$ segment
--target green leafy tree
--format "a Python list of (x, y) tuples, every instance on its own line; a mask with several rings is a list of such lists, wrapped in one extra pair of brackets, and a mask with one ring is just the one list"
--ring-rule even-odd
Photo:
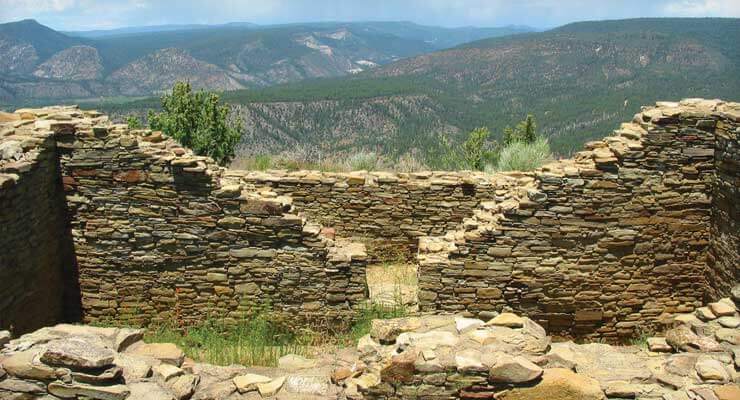
[(150, 127), (154, 130), (160, 130), (179, 141), (183, 145), (192, 149), (196, 154), (209, 156), (222, 165), (227, 163), (233, 159), (235, 147), (241, 136), (241, 124), (229, 125), (228, 120), (229, 109), (226, 105), (221, 105), (219, 96), (215, 93), (203, 91), (193, 92), (189, 83), (177, 82), (174, 87), (171, 94), (165, 94), (161, 99), (162, 113), (149, 112)]
[(126, 120), (129, 129), (140, 129), (142, 128), (142, 124), (138, 117), (134, 115), (129, 115)]

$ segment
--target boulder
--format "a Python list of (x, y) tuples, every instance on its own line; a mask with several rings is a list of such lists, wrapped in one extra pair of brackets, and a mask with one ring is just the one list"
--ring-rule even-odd
[(475, 330), (463, 335), (466, 339), (470, 339), (484, 346), (485, 352), (500, 352), (512, 355), (519, 355), (523, 353), (530, 355), (541, 355), (548, 351), (551, 340), (542, 327), (527, 318), (523, 318), (524, 322), (523, 327), (518, 329), (501, 326), (488, 326), (484, 329)]
[(232, 379), (239, 393), (244, 393), (252, 391), (257, 390), (257, 385), (262, 383), (266, 383), (271, 382), (272, 378), (266, 376), (255, 374), (247, 374), (243, 375), (237, 376)]
[(721, 362), (717, 360), (709, 358), (701, 358), (696, 362), (695, 368), (698, 375), (703, 381), (720, 382), (727, 382), (730, 378), (729, 374)]
[(174, 365), (178, 367), (182, 365), (185, 355), (183, 351), (174, 344), (170, 343), (154, 343), (150, 344), (146, 343), (141, 343), (132, 347), (126, 352), (133, 355), (149, 357), (156, 359), (162, 362)]
[(196, 375), (187, 374), (178, 376), (166, 382), (167, 387), (169, 388), (178, 400), (189, 399), (195, 391), (197, 386), (200, 381), (200, 377)]
[(20, 142), (12, 140), (8, 140), (0, 143), (0, 160), (8, 160), (19, 159), (23, 153), (23, 149)]
[(576, 365), (574, 352), (570, 347), (570, 343), (555, 343), (547, 354), (541, 357), (537, 361), (538, 364), (547, 368), (564, 368), (574, 370)]
[(5, 344), (9, 343), (12, 337), (10, 332), (6, 330), (2, 330), (1, 332), (0, 330), (0, 349), (5, 346)]
[(574, 354), (574, 360), (576, 364), (575, 371), (597, 380), (602, 385), (617, 381), (635, 384), (651, 382), (652, 374), (648, 366), (648, 354), (633, 347), (621, 347), (598, 343), (590, 343), (582, 345), (571, 344), (571, 348)]
[(274, 379), (270, 382), (257, 384), (257, 389), (262, 397), (267, 397), (276, 395), (280, 390), (283, 386), (286, 380), (286, 377), (281, 377)]
[(715, 338), (720, 342), (725, 342), (734, 345), (740, 345), (740, 330), (736, 329), (726, 328), (720, 328), (715, 331)]
[(515, 388), (511, 390), (497, 394), (496, 398), (506, 400), (602, 400), (606, 398), (598, 382), (595, 380), (583, 375), (577, 374), (567, 369), (557, 368), (545, 370), (539, 383), (530, 387)]
[[(0, 381), (0, 399), (3, 395), (3, 391), (18, 393), (23, 393), (33, 395), (40, 395), (46, 393), (45, 388), (35, 383), (13, 378), (8, 378)], [(24, 399), (32, 399), (33, 397), (30, 396), (26, 397), (18, 397)]]
[(55, 396), (63, 398), (73, 398), (77, 397), (101, 400), (124, 400), (130, 395), (130, 391), (127, 386), (123, 385), (101, 386), (96, 386), (79, 383), (73, 383), (69, 384), (57, 381), (53, 382), (48, 385), (48, 392)]
[(58, 377), (56, 369), (35, 361), (38, 355), (37, 350), (29, 350), (16, 353), (2, 361), (2, 366), (8, 374), (23, 379), (29, 379), (43, 381), (49, 381), (54, 380)]
[(416, 369), (415, 364), (418, 354), (417, 352), (409, 350), (398, 354), (394, 354), (389, 361), (386, 361), (381, 370), (380, 373), (381, 378), (384, 383), (396, 384), (401, 383), (408, 383), (413, 380)]
[(130, 346), (135, 343), (143, 339), (145, 331), (144, 329), (120, 328), (117, 333), (113, 341), (114, 346), (114, 350), (118, 352), (123, 352)]
[(459, 334), (462, 334), (472, 330), (478, 329), (480, 327), (484, 325), (484, 322), (478, 319), (468, 318), (456, 318), (455, 323), (456, 329)]
[(114, 359), (114, 363), (123, 369), (123, 375), (126, 382), (132, 382), (139, 381), (150, 376), (152, 373), (152, 365), (160, 362), (160, 361), (152, 358), (135, 356), (123, 353), (118, 353)]
[(83, 338), (72, 337), (52, 341), (48, 343), (45, 350), (41, 355), (41, 361), (47, 365), (67, 367), (74, 370), (95, 369), (105, 368), (113, 365), (115, 353), (109, 349), (95, 344)]
[(729, 316), (735, 316), (736, 308), (733, 302), (728, 299), (724, 299), (717, 302), (709, 304), (709, 307), (714, 314), (718, 317)]
[(213, 383), (201, 389), (196, 390), (195, 394), (193, 395), (192, 400), (218, 400), (225, 399), (237, 391), (236, 387), (231, 379), (227, 381), (222, 381)]
[(522, 328), (524, 325), (524, 319), (512, 313), (502, 313), (492, 319), (485, 324), (488, 326), (500, 326), (512, 328)]
[(511, 383), (516, 384), (534, 381), (542, 376), (544, 370), (522, 356), (512, 357), (506, 354), (502, 354), (497, 357), (496, 364), (489, 369), (489, 381), (496, 383)]
[(96, 370), (89, 373), (76, 371), (71, 372), (71, 376), (74, 381), (84, 383), (97, 385), (106, 384), (120, 383), (120, 379), (122, 375), (122, 368), (115, 366), (106, 369), (101, 372)]
[(369, 334), (362, 337), (358, 340), (357, 348), (358, 352), (362, 357), (366, 357), (377, 354), (380, 349), (380, 344), (373, 340)]
[(278, 360), (278, 368), (288, 371), (294, 371), (313, 368), (317, 367), (317, 361), (293, 354), (289, 354), (282, 357)]
[(712, 311), (709, 307), (705, 306), (706, 307), (701, 307), (696, 310), (696, 316), (703, 321), (710, 321), (716, 319), (717, 317)]
[(183, 375), (184, 371), (182, 369), (171, 364), (162, 363), (153, 367), (153, 372), (158, 376), (162, 378), (165, 382), (170, 380), (178, 376)]
[(367, 372), (358, 377), (348, 380), (348, 386), (354, 385), (362, 390), (366, 390), (376, 386), (381, 383), (381, 378), (378, 374), (371, 372)]
[(686, 325), (680, 325), (667, 331), (665, 335), (667, 343), (677, 350), (688, 352), (693, 352), (697, 351), (706, 352), (711, 352), (720, 351), (721, 349), (718, 343), (710, 337), (701, 337), (692, 331), (690, 327)]
[(354, 371), (352, 369), (345, 367), (340, 367), (335, 369), (332, 373), (331, 377), (331, 381), (335, 384), (339, 384), (354, 375)]
[(729, 384), (723, 386), (715, 387), (714, 390), (715, 394), (719, 400), (735, 400), (740, 399), (740, 386), (736, 384)]
[(174, 395), (154, 382), (136, 382), (128, 385), (130, 392), (130, 400), (140, 399), (153, 400), (177, 400)]
[(665, 338), (661, 337), (651, 337), (647, 339), (648, 349), (653, 352), (671, 352), (672, 348), (667, 342)]
[(485, 372), (487, 368), (483, 364), (481, 359), (482, 355), (480, 351), (473, 349), (465, 349), (457, 352), (455, 355), (455, 363), (458, 372), (463, 373)]
[(443, 328), (450, 328), (446, 330), (453, 331), (455, 328), (455, 316), (451, 315), (430, 315), (422, 317), (409, 317), (384, 320), (373, 320), (371, 326), (370, 334), (373, 339), (383, 344), (393, 344), (400, 333), (409, 332), (423, 333)]
[(681, 354), (676, 354), (669, 356), (667, 360), (664, 363), (663, 367), (666, 372), (677, 376), (686, 377), (690, 375), (694, 370), (695, 365), (698, 360), (698, 355), (694, 353), (683, 353)]
[(740, 327), (740, 318), (736, 317), (733, 317), (727, 316), (725, 317), (720, 317), (717, 321), (722, 327), (734, 329)]

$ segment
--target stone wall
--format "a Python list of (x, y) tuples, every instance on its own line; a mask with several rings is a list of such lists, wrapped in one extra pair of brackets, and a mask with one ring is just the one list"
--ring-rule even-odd
[(338, 237), (353, 238), (368, 244), (368, 252), (373, 259), (412, 258), (416, 251), (419, 236), (440, 235), (455, 228), (466, 218), (472, 215), (482, 201), (502, 201), (510, 197), (513, 188), (524, 185), (533, 179), (523, 174), (495, 175), (472, 172), (430, 172), (408, 173), (361, 172), (349, 173), (324, 173), (313, 171), (299, 171), (295, 172), (273, 171), (266, 173), (233, 171), (244, 181), (292, 198), (292, 204), (309, 218), (332, 230)]
[[(211, 317), (235, 319), (260, 307), (268, 307), (290, 319), (285, 323), (321, 323), (353, 315), (353, 309), (365, 296), (363, 246), (351, 243), (336, 243), (320, 234), (322, 228), (290, 213), (290, 203), (280, 197), (263, 198), (255, 189), (222, 177), (224, 170), (207, 158), (197, 157), (171, 140), (149, 131), (129, 131), (126, 126), (111, 124), (105, 115), (73, 109), (58, 109), (51, 113), (47, 110), (27, 110), (37, 116), (36, 126), (54, 132), (78, 265), (84, 322), (113, 320), (122, 323), (145, 324), (156, 320), (185, 324)], [(46, 179), (59, 179), (59, 172), (47, 171)]]
[[(0, 330), (9, 329), (16, 333), (23, 333), (68, 318), (75, 318), (79, 307), (75, 305), (76, 291), (74, 261), (72, 254), (72, 245), (67, 231), (64, 201), (53, 136), (49, 131), (38, 132), (34, 129), (10, 129), (0, 128), (0, 212)], [(30, 122), (21, 120), (19, 116), (14, 116), (7, 124), (21, 127)]]
[[(707, 300), (726, 293), (736, 280), (727, 273), (728, 265), (738, 265), (737, 254), (725, 253), (715, 267), (707, 267), (707, 257), (710, 241), (711, 198), (715, 173), (714, 168), (715, 128), (719, 123), (722, 132), (735, 132), (740, 112), (738, 105), (696, 100), (679, 103), (662, 103), (637, 115), (632, 123), (625, 124), (611, 137), (592, 143), (572, 160), (560, 161), (537, 171), (534, 187), (516, 201), (490, 208), (489, 219), (471, 218), (462, 229), (442, 237), (422, 237), (419, 256), (420, 304), (423, 311), (464, 312), (482, 317), (505, 308), (511, 308), (541, 323), (551, 333), (612, 339), (633, 336), (639, 330), (658, 329), (660, 320), (668, 314), (691, 311)], [(728, 204), (738, 204), (737, 185), (731, 184), (726, 192)], [(727, 249), (737, 248), (737, 235), (728, 241)], [(715, 226), (733, 226), (721, 221)], [(726, 146), (736, 148), (737, 141)]]
[(716, 178), (714, 184), (712, 200), (712, 213), (710, 227), (711, 252), (707, 255), (710, 267), (709, 287), (716, 290), (715, 297), (727, 292), (733, 281), (737, 282), (740, 275), (740, 145), (737, 124), (725, 123), (721, 121), (717, 124), (716, 135), (715, 170)]
[[(346, 322), (366, 299), (365, 267), (368, 262), (404, 257), (419, 264), (419, 304), (422, 311), (459, 313), (486, 318), (510, 308), (543, 325), (550, 333), (615, 340), (656, 328), (669, 314), (685, 312), (727, 293), (737, 279), (738, 256), (738, 104), (698, 99), (647, 108), (605, 140), (591, 143), (571, 160), (561, 160), (533, 173), (495, 174), (429, 172), (413, 174), (231, 171), (220, 167), (158, 133), (114, 124), (100, 113), (68, 108), (22, 110), (2, 118), (14, 120), (0, 125), (2, 147), (23, 132), (44, 138), (22, 147), (22, 157), (29, 159), (28, 176), (0, 189), (0, 199), (14, 199), (3, 217), (14, 232), (0, 239), (4, 252), (0, 271), (13, 277), (12, 261), (28, 262), (27, 271), (57, 271), (28, 280), (3, 280), (30, 300), (40, 296), (61, 297), (54, 287), (79, 285), (84, 320), (138, 323), (166, 320), (184, 324), (211, 317), (236, 319), (258, 306), (270, 307), (292, 324)], [(42, 242), (61, 252), (71, 240), (79, 268), (78, 280), (66, 258), (52, 257), (53, 251), (32, 252), (28, 243)], [(70, 226), (63, 224), (65, 199)], [(51, 290), (34, 291), (39, 281)], [(25, 226), (50, 227), (37, 232)], [(53, 316), (54, 304), (43, 307)], [(61, 282), (70, 275), (75, 283)]]

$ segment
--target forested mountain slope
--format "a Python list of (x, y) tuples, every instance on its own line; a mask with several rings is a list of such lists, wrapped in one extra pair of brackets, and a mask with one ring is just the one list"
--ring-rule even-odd
[(542, 132), (550, 136), (554, 149), (562, 155), (580, 147), (584, 141), (604, 135), (637, 112), (640, 105), (658, 100), (694, 97), (740, 99), (740, 19), (638, 19), (634, 20), (587, 22), (568, 25), (549, 31), (479, 41), (448, 50), (413, 57), (348, 78), (313, 81), (252, 92), (237, 91), (225, 95), (235, 105), (248, 126), (243, 145), (244, 152), (263, 151), (266, 144), (273, 151), (300, 143), (311, 143), (330, 151), (362, 147), (397, 155), (414, 150), (431, 154), (440, 133), (459, 137), (477, 126), (486, 126), (498, 134), (508, 125), (512, 125), (529, 113), (535, 114)]

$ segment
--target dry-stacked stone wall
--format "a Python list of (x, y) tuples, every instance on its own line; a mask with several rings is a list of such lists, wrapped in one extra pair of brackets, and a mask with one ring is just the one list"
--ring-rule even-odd
[(737, 281), (740, 276), (740, 145), (736, 119), (734, 124), (720, 120), (717, 125), (716, 134), (715, 169), (716, 178), (714, 182), (710, 231), (711, 250), (708, 255), (710, 268), (709, 287), (717, 292), (714, 297), (719, 297), (721, 293), (726, 293), (733, 281)]
[(0, 288), (18, 295), (1, 297), (2, 325), (12, 324), (21, 309), (44, 310), (47, 320), (60, 319), (60, 299), (74, 299), (74, 289), (65, 294), (61, 287), (79, 287), (81, 309), (86, 322), (110, 320), (128, 324), (164, 320), (184, 324), (211, 317), (233, 319), (266, 306), (292, 324), (347, 321), (366, 300), (365, 265), (373, 261), (404, 258), (419, 263), (419, 307), (426, 312), (462, 313), (486, 319), (509, 308), (536, 321), (552, 333), (615, 340), (658, 327), (670, 314), (688, 312), (711, 299), (727, 294), (736, 281), (740, 259), (738, 225), (738, 132), (740, 104), (716, 101), (686, 100), (647, 108), (605, 140), (590, 143), (572, 159), (555, 162), (533, 173), (492, 174), (431, 172), (409, 174), (232, 171), (196, 156), (159, 132), (129, 129), (96, 112), (56, 107), (0, 114), (0, 119), (2, 232), (0, 239)]
[[(72, 245), (66, 230), (66, 215), (53, 134), (48, 131), (37, 131), (29, 120), (21, 120), (21, 115), (3, 115), (6, 127), (0, 127), (0, 294), (0, 329), (11, 329), (15, 332), (24, 332), (53, 323), (64, 317), (65, 312), (74, 312), (76, 308), (73, 302), (68, 304), (67, 298), (74, 298), (74, 279), (66, 279), (74, 276), (74, 261), (72, 255)], [(72, 281), (67, 294), (64, 289), (67, 282)]]
[[(321, 235), (321, 228), (292, 213), (289, 201), (278, 196), (262, 197), (254, 189), (221, 177), (224, 171), (209, 159), (196, 156), (160, 134), (147, 131), (130, 131), (126, 126), (111, 124), (106, 117), (93, 112), (64, 108), (26, 111), (37, 117), (36, 128), (54, 132), (55, 141), (40, 143), (40, 148), (55, 142), (61, 171), (46, 170), (44, 175), (48, 180), (61, 179), (66, 200), (75, 252), (78, 263), (82, 310), (85, 322), (111, 321), (138, 324), (160, 321), (184, 324), (208, 318), (237, 318), (266, 306), (285, 318), (287, 323), (324, 323), (354, 315), (353, 309), (365, 298), (363, 245), (351, 243), (337, 243)], [(33, 244), (18, 244), (18, 250), (8, 250), (15, 258), (34, 251)], [(37, 190), (52, 190), (48, 183)], [(37, 282), (26, 282), (25, 286), (34, 287)]]
[(513, 188), (524, 184), (532, 179), (521, 174), (495, 175), (471, 172), (427, 172), (411, 173), (357, 172), (349, 174), (308, 171), (287, 172), (281, 171), (271, 171), (267, 173), (251, 172), (232, 172), (244, 181), (292, 198), (293, 205), (311, 220), (320, 223), (339, 237), (352, 238), (367, 244), (369, 254), (373, 260), (389, 261), (412, 258), (416, 251), (419, 236), (440, 235), (457, 227), (466, 218), (472, 215), (482, 201), (503, 200), (510, 197)]
[[(420, 248), (420, 303), (423, 311), (465, 312), (483, 317), (507, 307), (529, 316), (554, 333), (615, 339), (634, 335), (639, 330), (656, 328), (666, 314), (688, 312), (721, 293), (726, 294), (737, 278), (733, 271), (740, 259), (731, 251), (738, 247), (737, 216), (737, 182), (715, 184), (715, 136), (734, 137), (720, 141), (725, 157), (736, 159), (737, 133), (740, 110), (736, 104), (697, 100), (662, 104), (645, 110), (604, 140), (587, 144), (587, 150), (576, 155), (574, 159), (554, 163), (537, 172), (535, 186), (517, 200), (491, 209), (489, 219), (471, 218), (463, 228), (441, 237), (422, 237)], [(712, 213), (712, 192), (716, 186), (721, 191), (726, 210)], [(727, 233), (711, 247), (710, 228)], [(706, 264), (711, 248), (722, 251), (715, 264)], [(732, 170), (737, 166), (725, 161), (721, 164)]]

